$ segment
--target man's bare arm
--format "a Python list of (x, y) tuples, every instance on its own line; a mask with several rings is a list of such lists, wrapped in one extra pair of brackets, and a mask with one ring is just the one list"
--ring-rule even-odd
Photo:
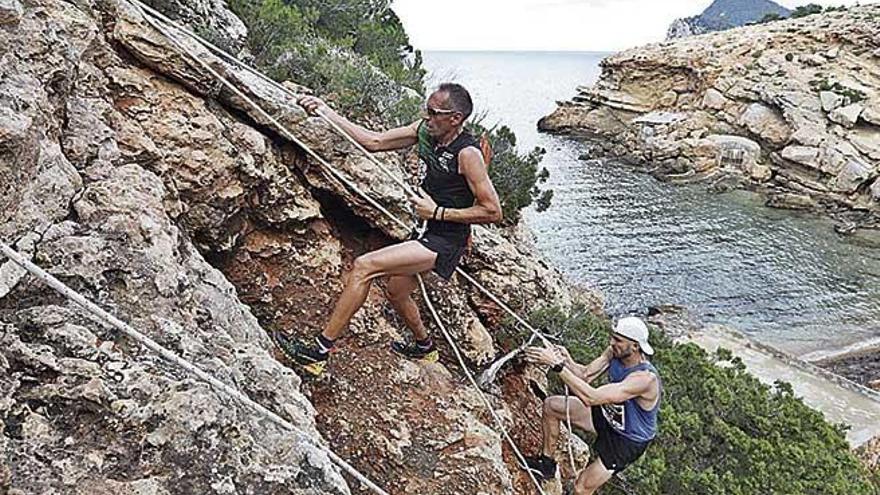
[(587, 405), (592, 406), (611, 403), (618, 404), (631, 399), (649, 394), (658, 381), (654, 373), (644, 372), (636, 372), (629, 375), (621, 382), (594, 387), (580, 378), (566, 367), (560, 374), (560, 378), (570, 387), (571, 391)]
[(497, 193), (488, 175), (487, 168), (484, 162), (480, 151), (473, 147), (468, 147), (459, 152), (459, 171), (466, 179), (471, 190), (475, 197), (475, 203), (472, 207), (457, 209), (447, 209), (443, 214), (443, 220), (461, 223), (475, 224), (488, 223), (498, 223), (502, 218), (502, 210)]
[(298, 103), (305, 108), (307, 112), (318, 115), (322, 115), (338, 125), (356, 141), (367, 150), (371, 152), (394, 150), (414, 145), (417, 141), (417, 134), (420, 121), (416, 121), (409, 125), (379, 132), (370, 130), (351, 122), (324, 103), (321, 99), (311, 96), (307, 96), (300, 99)]
[[(588, 383), (591, 383), (606, 371), (610, 365), (610, 361), (612, 357), (612, 350), (610, 346), (599, 356), (586, 366), (580, 365), (576, 368), (572, 369), (579, 377)], [(572, 359), (570, 362), (576, 364)], [(571, 367), (567, 362), (565, 365)]]

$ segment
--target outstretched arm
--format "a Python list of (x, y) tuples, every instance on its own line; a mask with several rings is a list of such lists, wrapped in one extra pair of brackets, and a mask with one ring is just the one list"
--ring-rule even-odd
[(599, 356), (586, 366), (575, 362), (565, 347), (561, 346), (550, 346), (546, 347), (530, 347), (525, 350), (528, 361), (529, 360), (536, 363), (550, 366), (562, 361), (568, 370), (584, 382), (590, 383), (607, 370), (609, 366), (612, 355), (610, 346)]
[(367, 150), (372, 152), (392, 150), (407, 147), (413, 145), (417, 142), (417, 133), (420, 120), (409, 125), (380, 132), (369, 130), (350, 121), (335, 111), (319, 98), (312, 96), (306, 96), (299, 99), (298, 103), (309, 113), (316, 115), (321, 115), (338, 125), (356, 141)]

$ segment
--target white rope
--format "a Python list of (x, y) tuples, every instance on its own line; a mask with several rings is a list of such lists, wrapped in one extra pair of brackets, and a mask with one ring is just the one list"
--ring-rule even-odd
[(570, 391), (568, 386), (566, 383), (565, 388), (566, 421), (568, 439), (567, 444), (570, 466), (573, 474), (576, 478), (578, 470), (576, 467), (573, 450), (572, 434), (574, 434), (571, 424), (570, 407)]
[(535, 477), (531, 469), (529, 469), (524, 457), (508, 433), (501, 419), (495, 411), (491, 403), (480, 388), (466, 364), (462, 355), (450, 333), (448, 332), (430, 298), (421, 274), (417, 274), (418, 281), (425, 301), (437, 325), (452, 349), (462, 369), (473, 387), (485, 405), (503, 436), (509, 444), (514, 452), (518, 463), (524, 467), (530, 478), (541, 495), (546, 495), (540, 483)]
[(85, 309), (100, 321), (114, 327), (159, 355), (168, 362), (181, 368), (210, 385), (214, 390), (223, 394), (242, 405), (249, 408), (323, 452), (338, 466), (379, 495), (388, 495), (387, 493), (330, 450), (314, 441), (295, 425), (250, 398), (240, 391), (219, 380), (188, 361), (180, 357), (109, 313), (87, 299), (39, 267), (23, 257), (17, 251), (0, 241), (0, 250), (4, 255), (61, 294)]
[[(303, 96), (292, 91), (287, 87), (252, 67), (239, 60), (238, 58), (183, 27), (160, 12), (137, 0), (129, 0), (141, 6), (142, 11), (146, 11), (170, 25), (176, 30), (193, 38), (228, 61), (256, 76), (280, 91), (294, 98)], [(367, 150), (335, 122), (319, 111), (317, 115), (359, 150), (385, 174), (397, 184), (410, 196), (420, 196), (417, 191), (395, 174), (371, 153)], [(296, 143), (302, 146), (299, 142)]]
[[(272, 117), (256, 103), (179, 42), (166, 30), (150, 19), (146, 12), (151, 14), (224, 57), (229, 61), (263, 80), (277, 89), (295, 98), (300, 96), (281, 84), (242, 62), (232, 55), (195, 34), (138, 0), (128, 0), (138, 8), (148, 23), (167, 37), (179, 48), (195, 60), (214, 76), (278, 128), (279, 132), (303, 149), (327, 170), (397, 224), (407, 228), (407, 224), (395, 216), (366, 194), (304, 143), (299, 140), (282, 124)], [(502, 308), (506, 312), (547, 345), (553, 345), (549, 340), (475, 279), (457, 266), (456, 271)], [(351, 142), (387, 175), (396, 182), (409, 194), (418, 195), (413, 189), (384, 166), (379, 160), (360, 145), (346, 131), (324, 116), (320, 116), (329, 123), (344, 137)]]
[[(394, 215), (337, 170), (298, 138), (282, 124), (204, 61), (182, 44), (173, 34), (149, 17), (147, 11), (171, 25), (181, 32), (188, 35), (217, 52), (221, 53), (230, 61), (255, 75), (282, 91), (294, 97), (298, 96), (287, 88), (256, 70), (242, 63), (238, 59), (179, 25), (138, 0), (129, 0), (136, 7), (147, 22), (171, 41), (176, 47), (184, 52), (271, 123), (287, 138), (299, 146), (310, 155), (331, 174), (386, 216), (403, 228), (407, 229), (408, 225)], [(456, 271), (513, 317), (521, 324), (548, 346), (552, 344), (549, 340), (475, 279), (457, 266)], [(523, 457), (507, 434), (490, 404), (477, 385), (445, 329), (427, 296), (424, 285), (419, 277), (427, 303), (457, 355), (468, 377), (479, 393), (516, 453), (521, 463), (525, 465)], [(387, 175), (400, 185), (408, 193), (417, 195), (413, 189), (405, 183), (401, 183), (397, 177), (339, 126), (322, 114), (318, 114), (342, 135), (351, 142)], [(527, 471), (542, 494), (544, 494), (532, 473)]]
[(282, 124), (233, 84), (221, 75), (208, 64), (182, 44), (179, 40), (167, 30), (148, 16), (138, 0), (130, 0), (140, 12), (142, 16), (150, 25), (161, 33), (179, 49), (186, 53), (220, 82), (257, 111), (261, 116), (269, 121), (285, 137), (303, 149), (336, 178), (367, 201), (371, 205), (403, 228), (408, 229), (408, 225), (395, 216), (383, 206), (364, 192), (356, 185), (333, 167), (309, 147), (299, 139)]

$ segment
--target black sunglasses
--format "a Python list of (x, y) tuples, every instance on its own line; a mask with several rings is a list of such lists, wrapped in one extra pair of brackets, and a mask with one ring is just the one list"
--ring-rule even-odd
[(429, 106), (425, 106), (424, 110), (426, 115), (429, 117), (435, 117), (445, 115), (450, 115), (458, 112), (454, 110), (444, 109), (436, 109)]

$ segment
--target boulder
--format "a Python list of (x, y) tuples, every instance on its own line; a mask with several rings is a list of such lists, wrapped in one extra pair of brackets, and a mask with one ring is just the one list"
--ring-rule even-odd
[(871, 160), (880, 161), (880, 130), (876, 129), (856, 129), (848, 133), (847, 138), (854, 148), (871, 159)]
[(880, 99), (868, 102), (865, 107), (861, 114), (861, 119), (868, 123), (876, 126), (880, 126)]
[(746, 170), (750, 178), (758, 183), (762, 183), (767, 181), (771, 179), (773, 175), (772, 169), (765, 165), (757, 164), (753, 164), (748, 166)]
[(669, 107), (674, 106), (678, 98), (678, 93), (670, 90), (664, 93), (661, 97), (659, 101), (660, 107)]
[(774, 145), (780, 146), (787, 142), (791, 134), (791, 130), (779, 112), (761, 103), (752, 103), (746, 109), (740, 117), (739, 124), (745, 127), (754, 134)]
[(843, 105), (844, 101), (844, 97), (834, 92), (830, 91), (821, 91), (819, 95), (822, 107), (825, 112), (830, 112), (834, 110)]
[(876, 202), (880, 203), (880, 179), (875, 179), (870, 188), (871, 198)]
[(234, 54), (246, 46), (248, 33), (245, 25), (239, 17), (231, 11), (226, 0), (152, 0), (148, 3), (154, 8), (161, 11), (165, 15), (186, 26), (196, 33), (209, 33), (209, 39), (222, 40), (224, 46)]
[(828, 116), (829, 119), (847, 128), (852, 128), (856, 123), (863, 109), (863, 105), (856, 103), (838, 108), (831, 112)]
[(804, 165), (815, 168), (819, 168), (819, 148), (807, 146), (791, 145), (784, 148), (781, 152), (781, 156), (785, 159)]
[(818, 147), (826, 140), (827, 136), (824, 125), (820, 125), (809, 122), (805, 122), (798, 126), (796, 131), (791, 135), (791, 141), (805, 146), (809, 146)]
[(721, 92), (713, 88), (709, 88), (705, 93), (702, 102), (703, 107), (706, 108), (716, 110), (723, 110), (730, 102)]
[(852, 159), (847, 162), (835, 179), (835, 185), (837, 190), (848, 193), (854, 192), (862, 183), (869, 179), (872, 172), (872, 168), (866, 164), (858, 160)]

